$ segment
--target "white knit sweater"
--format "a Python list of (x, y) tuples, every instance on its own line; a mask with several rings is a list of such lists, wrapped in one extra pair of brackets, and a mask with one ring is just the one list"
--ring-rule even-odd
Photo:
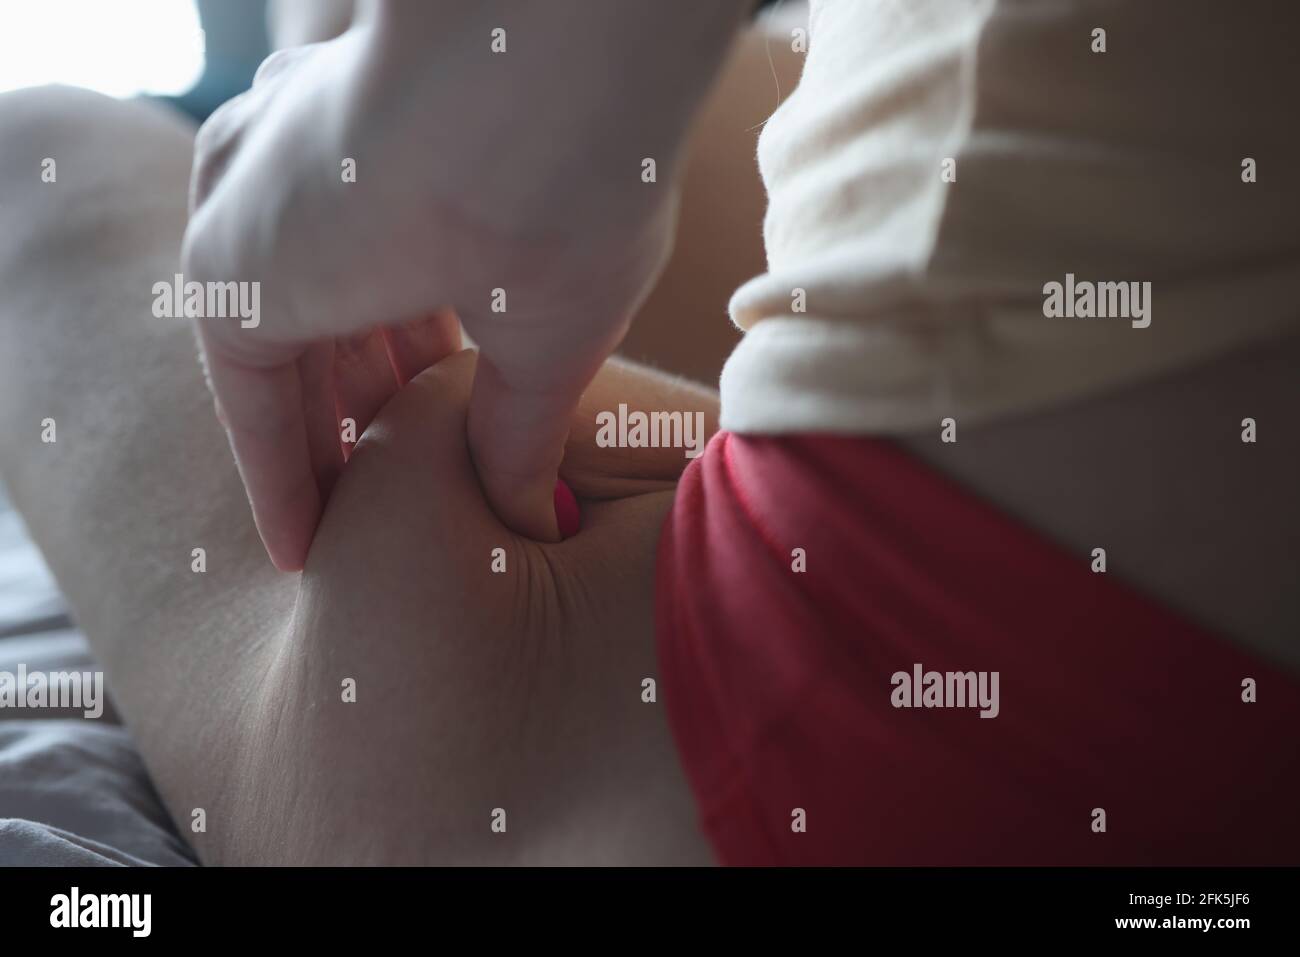
[[(812, 0), (804, 77), (763, 129), (757, 155), (771, 201), (764, 225), (769, 271), (740, 287), (731, 301), (732, 320), (747, 333), (722, 372), (722, 425), (740, 432), (896, 433), (935, 428), (943, 416), (983, 421), (1127, 383), (1300, 328), (1300, 139), (1292, 102), (1296, 92), (1293, 58), (1277, 16), (1296, 21), (1296, 4), (1267, 0)], [(1067, 284), (1073, 289), (1108, 283), (1149, 283), (1148, 325), (1122, 318), (1084, 318), (1044, 314), (1051, 283)], [(1253, 159), (1258, 182), (1243, 180)]]

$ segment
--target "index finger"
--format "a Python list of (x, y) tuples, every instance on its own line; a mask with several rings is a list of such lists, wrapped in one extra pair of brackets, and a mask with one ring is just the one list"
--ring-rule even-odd
[(212, 389), (252, 510), (258, 532), (275, 567), (283, 571), (301, 571), (322, 510), (322, 495), (317, 483), (304, 408), (303, 384), (297, 360), (262, 366), (239, 362), (224, 354), (209, 338), (201, 335)]

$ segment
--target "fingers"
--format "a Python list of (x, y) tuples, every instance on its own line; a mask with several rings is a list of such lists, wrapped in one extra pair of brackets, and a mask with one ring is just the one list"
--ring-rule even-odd
[[(343, 444), (344, 456), (350, 456), (352, 445), (366, 429), (379, 411), (399, 388), (382, 335), (377, 330), (338, 341), (334, 352), (334, 379), (337, 398), (337, 414), (340, 422), (350, 426), (351, 436), (345, 435)], [(335, 439), (338, 446), (337, 432)]]
[[(716, 391), (626, 360), (610, 359), (582, 395), (572, 423), (563, 469), (576, 494), (584, 498), (606, 499), (671, 488), (691, 461), (703, 454), (706, 444), (718, 429), (719, 406)], [(639, 413), (651, 416), (660, 411), (676, 412), (683, 417), (683, 447), (662, 446), (633, 448), (600, 443), (601, 415), (617, 409), (625, 404), (630, 414)]]
[(297, 361), (264, 367), (244, 366), (213, 350), (205, 340), (209, 373), (239, 472), (249, 498), (257, 528), (272, 562), (282, 571), (301, 570), (322, 508), (322, 497), (313, 466), (313, 451), (304, 414), (303, 381)]
[[(400, 390), (378, 413), (365, 449), (357, 452), (343, 471), (317, 531), (310, 560), (349, 564), (360, 575), (398, 576), (396, 591), (436, 597), (440, 614), (454, 616), (450, 607), (467, 599), (467, 583), (482, 583), (487, 566), (465, 560), (469, 554), (488, 556), (493, 547), (503, 547), (524, 561), (516, 540), (487, 505), (465, 443), (465, 421), (476, 357), (471, 351), (445, 358)], [(492, 601), (469, 604), (467, 613), (480, 616), (503, 610), (498, 591)], [(398, 566), (397, 557), (422, 556), (420, 575)]]
[(346, 450), (341, 443), (334, 370), (335, 362), (335, 346), (333, 341), (327, 340), (309, 347), (298, 361), (298, 369), (301, 383), (303, 416), (307, 437), (310, 461), (322, 502), (328, 499), (345, 459)]
[(442, 310), (427, 319), (385, 328), (383, 336), (393, 370), (400, 385), (404, 385), (425, 369), (461, 350), (461, 336), (459, 320), (451, 310)]
[(503, 377), (488, 358), (480, 353), (469, 404), (467, 428), (471, 452), (487, 500), (503, 523), (518, 533), (540, 541), (555, 542), (560, 538), (556, 514), (556, 484), (572, 413), (577, 404), (577, 395), (566, 392), (532, 392), (515, 389)]
[(322, 510), (356, 441), (399, 387), (399, 376), (408, 381), (452, 352), (460, 337), (454, 315), (447, 314), (392, 330), (392, 334), (378, 330), (335, 341), (329, 339), (306, 347), (296, 359), (262, 367), (233, 357), (213, 329), (199, 334), (209, 379), (262, 539), (273, 564), (282, 571), (301, 570)]

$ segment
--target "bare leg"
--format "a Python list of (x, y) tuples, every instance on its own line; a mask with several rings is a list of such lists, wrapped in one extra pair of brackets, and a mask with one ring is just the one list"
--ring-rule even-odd
[[(655, 673), (650, 607), (655, 541), (679, 462), (639, 460), (622, 476), (618, 460), (576, 451), (564, 471), (586, 502), (583, 534), (548, 551), (514, 539), (498, 527), (479, 495), (464, 443), (462, 423), (473, 357), (455, 357), (418, 378), (380, 412), (343, 473), (302, 576), (277, 575), (265, 559), (196, 362), (189, 328), (150, 316), (153, 283), (173, 276), (183, 223), (192, 131), (155, 109), (69, 90), (45, 89), (0, 96), (0, 205), (13, 227), (0, 235), (0, 403), (4, 477), (108, 673), (109, 684), (169, 810), (184, 830), (195, 808), (206, 811), (207, 832), (191, 836), (208, 862), (687, 862), (708, 858), (660, 708), (641, 702), (641, 679)], [(593, 402), (647, 397), (713, 412), (712, 398), (612, 367), (592, 389)], [(505, 548), (512, 572), (493, 576), (488, 567), (492, 547)], [(490, 813), (499, 806), (511, 815), (508, 836), (490, 831)], [(57, 160), (57, 182), (40, 181), (45, 156)], [(43, 419), (56, 422), (56, 442), (41, 442)], [(205, 549), (206, 572), (194, 572), (194, 548)], [(343, 701), (341, 686), (355, 681), (356, 703)], [(591, 427), (580, 423), (574, 440), (591, 444)]]

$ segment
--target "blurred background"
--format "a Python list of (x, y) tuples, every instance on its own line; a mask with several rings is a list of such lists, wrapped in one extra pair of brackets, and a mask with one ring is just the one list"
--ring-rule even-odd
[(164, 99), (201, 122), (220, 103), (247, 88), (260, 62), (269, 53), (266, 0), (0, 0), (0, 92), (51, 82), (86, 87), (115, 97), (148, 96)]

